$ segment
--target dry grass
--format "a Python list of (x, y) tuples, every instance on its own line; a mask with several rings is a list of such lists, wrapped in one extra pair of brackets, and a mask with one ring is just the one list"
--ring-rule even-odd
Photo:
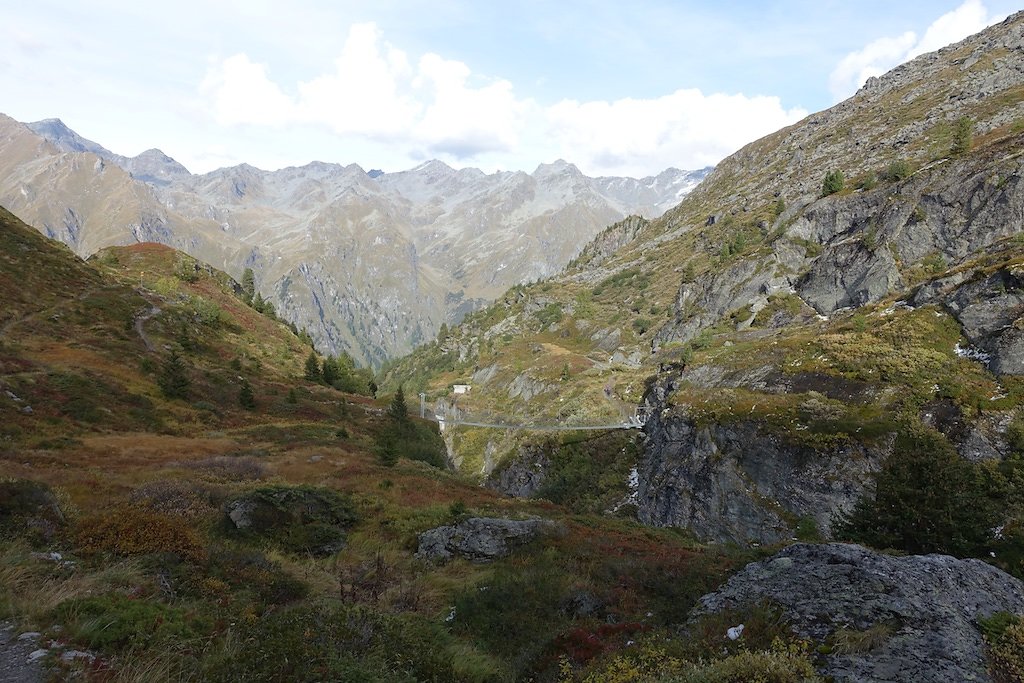
[(113, 590), (129, 590), (151, 583), (141, 563), (134, 559), (123, 560), (93, 572), (82, 572), (73, 567), (63, 567), (48, 560), (36, 559), (27, 545), (16, 543), (0, 550), (0, 595), (0, 606), (5, 616), (42, 629), (49, 627), (52, 611), (63, 601)]

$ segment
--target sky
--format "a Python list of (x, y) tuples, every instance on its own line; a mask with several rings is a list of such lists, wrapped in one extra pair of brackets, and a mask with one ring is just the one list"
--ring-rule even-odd
[(528, 171), (562, 157), (590, 175), (652, 176), (667, 168), (695, 169), (714, 164), (747, 143), (851, 96), (864, 81), (916, 56), (962, 39), (1020, 9), (1005, 0), (875, 1), (816, 0), (696, 2), (688, 0), (519, 0), (515, 2), (484, 0), (163, 0), (0, 0), (4, 18), (0, 26), (0, 111), (22, 122), (58, 117), (79, 134), (127, 157), (156, 146), (197, 174), (244, 162), (268, 170), (319, 160), (393, 172), (436, 158), (454, 167)]

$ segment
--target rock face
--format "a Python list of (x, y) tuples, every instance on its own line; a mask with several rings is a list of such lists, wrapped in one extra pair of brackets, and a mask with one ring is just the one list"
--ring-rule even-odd
[(639, 483), (637, 499), (639, 519), (646, 524), (689, 528), (702, 540), (745, 543), (771, 543), (791, 539), (800, 520), (812, 520), (821, 534), (828, 535), (834, 510), (851, 508), (885, 457), (885, 448), (872, 449), (855, 443), (828, 450), (791, 445), (751, 421), (699, 426), (687, 415), (669, 413), (656, 413), (646, 424), (645, 454), (638, 469)]
[(876, 628), (885, 637), (867, 652), (840, 652), (841, 647), (832, 647), (821, 672), (838, 682), (911, 681), (925, 683), (991, 680), (986, 670), (985, 646), (976, 621), (1001, 611), (1024, 613), (1024, 583), (979, 560), (961, 560), (941, 555), (895, 557), (874, 553), (860, 546), (840, 544), (813, 545), (796, 544), (767, 560), (748, 565), (717, 591), (702, 598), (692, 616), (748, 607), (764, 601), (779, 607), (799, 636), (832, 646), (837, 630), (860, 631)]
[(416, 558), (446, 561), (458, 556), (475, 562), (487, 562), (506, 556), (515, 548), (529, 543), (543, 533), (555, 531), (556, 525), (550, 521), (537, 519), (523, 520), (513, 520), (494, 518), (470, 518), (456, 525), (441, 526), (421, 533)]
[(543, 485), (547, 477), (547, 471), (550, 465), (550, 459), (541, 447), (528, 445), (521, 448), (516, 456), (510, 461), (492, 474), (485, 482), (486, 486), (509, 496), (519, 498), (528, 498), (534, 495)]

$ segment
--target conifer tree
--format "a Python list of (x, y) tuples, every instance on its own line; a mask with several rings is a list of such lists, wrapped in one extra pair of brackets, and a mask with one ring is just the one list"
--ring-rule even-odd
[(320, 382), (322, 379), (322, 373), (320, 364), (315, 351), (311, 351), (305, 362), (305, 372), (304, 376), (306, 380), (314, 382)]
[(243, 273), (242, 282), (243, 295), (247, 301), (251, 301), (253, 298), (255, 293), (254, 274), (252, 268), (246, 268)]
[(243, 379), (238, 396), (240, 405), (247, 410), (252, 410), (256, 408), (256, 401), (253, 389), (250, 383), (247, 379)]
[(396, 391), (389, 406), (388, 415), (397, 422), (404, 424), (409, 421), (407, 404), (405, 399), (403, 387), (400, 385)]
[(328, 356), (323, 359), (321, 374), (323, 382), (329, 386), (333, 386), (334, 384), (341, 376), (337, 360), (333, 356)]
[(183, 399), (187, 397), (190, 383), (184, 363), (177, 351), (172, 351), (162, 366), (160, 374), (157, 380), (158, 386), (165, 397)]

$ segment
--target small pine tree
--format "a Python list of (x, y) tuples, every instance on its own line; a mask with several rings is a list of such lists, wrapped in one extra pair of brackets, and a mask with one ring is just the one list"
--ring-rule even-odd
[(182, 399), (187, 398), (190, 383), (184, 363), (177, 351), (172, 351), (162, 366), (160, 374), (157, 380), (159, 388), (166, 398)]
[(442, 323), (439, 330), (437, 338), (438, 344), (443, 343), (447, 340), (449, 333), (448, 327), (446, 323)]
[(954, 156), (960, 156), (969, 152), (973, 144), (974, 121), (968, 117), (964, 116), (957, 119), (954, 125), (953, 140), (950, 151), (950, 154)]
[(772, 210), (773, 219), (776, 219), (784, 213), (786, 206), (784, 199), (780, 197), (776, 201), (773, 205), (771, 210)]
[(328, 356), (323, 359), (321, 374), (323, 382), (329, 386), (333, 386), (336, 381), (340, 378), (340, 372), (337, 360), (333, 356)]
[(296, 389), (293, 387), (290, 388), (286, 398), (287, 403), (292, 404), (297, 404), (298, 400)]
[(408, 409), (405, 398), (403, 387), (400, 384), (394, 395), (388, 410), (388, 415), (395, 421), (403, 424), (409, 422)]
[(304, 376), (306, 380), (313, 382), (319, 382), (323, 379), (320, 363), (315, 352), (316, 351), (311, 351), (305, 362), (305, 371)]
[(397, 463), (399, 458), (397, 441), (392, 434), (387, 433), (380, 436), (378, 440), (376, 449), (378, 458), (383, 465), (387, 467), (392, 467)]
[(256, 407), (256, 401), (253, 389), (250, 383), (247, 379), (243, 379), (240, 388), (238, 397), (240, 406), (248, 410), (254, 410)]
[(845, 179), (841, 170), (831, 170), (826, 173), (822, 186), (822, 196), (828, 196), (839, 192), (844, 188)]
[(246, 301), (251, 301), (255, 294), (254, 274), (252, 268), (246, 268), (243, 273), (242, 280), (242, 285), (243, 295)]

